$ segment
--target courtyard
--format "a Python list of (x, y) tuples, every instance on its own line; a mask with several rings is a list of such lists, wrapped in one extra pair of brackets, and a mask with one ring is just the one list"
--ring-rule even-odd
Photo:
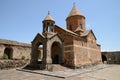
[[(0, 73), (0, 80), (120, 80), (120, 65), (115, 65), (101, 64), (101, 65), (94, 67), (95, 68), (80, 69), (71, 71), (62, 71), (64, 72), (63, 74), (67, 73), (68, 72), (68, 74), (79, 73), (77, 74), (72, 76), (64, 77), (66, 78), (55, 77), (55, 76), (43, 74), (30, 72), (20, 71), (15, 69), (5, 70), (1, 70)], [(56, 73), (57, 75), (57, 70)], [(91, 71), (89, 70), (91, 69)], [(50, 74), (50, 72), (48, 73)], [(80, 71), (81, 70), (81, 73)]]

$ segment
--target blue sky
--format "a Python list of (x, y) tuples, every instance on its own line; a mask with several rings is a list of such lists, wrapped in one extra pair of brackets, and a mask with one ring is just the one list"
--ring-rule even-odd
[(111, 51), (120, 50), (120, 42), (119, 44), (120, 38), (120, 0), (63, 0), (65, 1), (61, 0), (0, 0), (0, 38), (4, 39), (15, 40), (17, 41), (29, 43), (33, 40), (37, 33), (41, 33), (42, 31), (42, 21), (46, 16), (49, 10), (51, 15), (54, 19), (56, 24), (62, 27), (62, 28), (66, 28), (66, 22), (65, 20), (73, 6), (74, 1), (75, 2), (78, 9), (85, 15), (86, 19), (86, 24), (87, 29), (92, 29), (97, 38), (97, 43), (102, 45), (101, 46), (102, 51)]

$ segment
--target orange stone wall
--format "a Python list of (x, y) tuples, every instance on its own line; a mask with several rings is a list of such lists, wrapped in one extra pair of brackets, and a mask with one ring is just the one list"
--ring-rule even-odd
[(92, 44), (86, 41), (82, 40), (82, 41), (75, 39), (74, 42), (74, 52), (75, 56), (74, 61), (76, 62), (74, 62), (76, 67), (79, 67), (83, 65), (96, 64), (102, 63), (101, 62), (101, 53), (99, 45), (98, 47), (96, 43), (92, 43)]

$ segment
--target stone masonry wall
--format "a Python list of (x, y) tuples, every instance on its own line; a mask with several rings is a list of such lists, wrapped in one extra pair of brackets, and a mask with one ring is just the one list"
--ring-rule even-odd
[(4, 53), (5, 46), (4, 45), (0, 45), (0, 57), (1, 59)]
[(106, 57), (108, 65), (109, 64), (120, 64), (120, 51), (114, 51), (112, 52), (102, 52), (102, 56), (103, 55)]
[(0, 58), (2, 59), (3, 56), (5, 52), (6, 47), (7, 48), (8, 48), (12, 51), (10, 52), (12, 55), (12, 59), (21, 59), (22, 56), (25, 56), (25, 59), (30, 59), (31, 47), (31, 45), (30, 44), (22, 43), (16, 41), (6, 40), (0, 39)]
[[(99, 46), (97, 48), (97, 45), (93, 43), (94, 44), (92, 44), (83, 40), (84, 41), (74, 40), (74, 49), (75, 59), (74, 57), (75, 61), (75, 66), (78, 67), (83, 65), (92, 64), (96, 64), (101, 63), (101, 52)], [(89, 45), (91, 44), (91, 48)]]
[[(31, 47), (27, 47), (19, 46), (9, 46), (9, 49), (10, 47), (13, 51), (12, 54), (13, 54), (12, 58), (15, 59), (21, 59), (22, 56), (25, 56), (25, 59), (30, 59)], [(8, 46), (2, 45), (0, 45), (0, 58), (2, 58), (4, 54), (5, 48), (8, 48)]]
[(13, 59), (21, 59), (22, 56), (25, 56), (25, 59), (30, 59), (31, 48), (30, 47), (26, 47), (16, 46), (18, 47), (13, 47)]

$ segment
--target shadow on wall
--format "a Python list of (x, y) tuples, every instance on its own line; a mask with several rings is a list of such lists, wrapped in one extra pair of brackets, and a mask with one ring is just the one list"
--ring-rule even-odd
[(102, 62), (105, 64), (107, 64), (107, 57), (104, 55), (102, 55)]

